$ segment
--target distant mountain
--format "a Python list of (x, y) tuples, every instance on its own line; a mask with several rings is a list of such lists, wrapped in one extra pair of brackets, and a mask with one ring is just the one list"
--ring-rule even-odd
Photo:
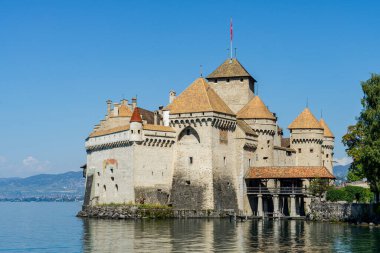
[(84, 190), (84, 179), (81, 171), (77, 172), (68, 172), (60, 174), (41, 174), (25, 178), (0, 178), (0, 201), (66, 201), (79, 200), (83, 198)]
[(346, 165), (340, 165), (334, 166), (333, 171), (334, 176), (339, 180), (346, 181), (347, 179), (348, 170), (350, 166), (350, 164)]

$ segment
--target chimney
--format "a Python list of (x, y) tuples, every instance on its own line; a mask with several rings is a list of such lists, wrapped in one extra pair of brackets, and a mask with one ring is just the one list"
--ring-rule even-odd
[(119, 108), (120, 104), (118, 103), (114, 103), (113, 114), (113, 116), (117, 117), (119, 114)]
[(176, 97), (176, 92), (173, 90), (172, 89), (169, 93), (169, 103), (172, 103)]
[(137, 98), (133, 97), (135, 98), (132, 98), (132, 109), (134, 110), (136, 108), (137, 104)]
[(107, 115), (110, 115), (112, 102), (111, 100), (108, 100), (106, 101), (107, 105)]

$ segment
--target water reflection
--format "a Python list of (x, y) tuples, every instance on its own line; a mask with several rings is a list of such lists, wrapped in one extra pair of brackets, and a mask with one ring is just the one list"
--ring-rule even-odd
[(314, 223), (302, 221), (270, 220), (252, 220), (244, 222), (231, 222), (227, 220), (212, 219), (162, 220), (151, 220), (133, 221), (84, 219), (83, 252), (211, 252), (287, 252), (291, 251), (304, 252), (326, 251), (349, 252), (380, 252), (380, 228), (373, 228), (352, 226), (345, 224)]

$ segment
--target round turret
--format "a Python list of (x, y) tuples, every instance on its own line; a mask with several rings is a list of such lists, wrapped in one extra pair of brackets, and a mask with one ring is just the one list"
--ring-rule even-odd
[(257, 166), (273, 166), (274, 137), (276, 132), (276, 118), (272, 112), (270, 112), (259, 96), (255, 96), (254, 98), (237, 113), (237, 119), (243, 119), (258, 135), (258, 144), (255, 156), (256, 156), (254, 164)]
[(135, 107), (130, 120), (130, 139), (128, 139), (132, 142), (141, 142), (143, 139), (142, 132), (143, 134), (143, 123), (138, 107)]
[(323, 132), (323, 128), (315, 117), (307, 107), (288, 127), (291, 133), (290, 138), (290, 147), (296, 150), (296, 166), (322, 166), (322, 154)]
[(322, 165), (326, 167), (330, 172), (331, 173), (333, 173), (333, 158), (334, 140), (335, 138), (333, 134), (329, 128), (324, 120), (324, 119), (319, 120), (320, 124), (324, 129), (322, 149)]

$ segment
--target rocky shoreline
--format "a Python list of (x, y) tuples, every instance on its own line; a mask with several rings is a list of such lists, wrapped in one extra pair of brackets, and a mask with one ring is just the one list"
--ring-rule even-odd
[(332, 202), (313, 200), (310, 205), (310, 212), (306, 216), (306, 220), (317, 221), (340, 222), (345, 222), (357, 224), (368, 225), (375, 225), (380, 224), (380, 204), (353, 203), (337, 202)]
[(78, 212), (77, 217), (86, 218), (113, 219), (141, 219), (145, 218), (156, 219), (179, 218), (226, 218), (230, 217), (233, 213), (233, 211), (225, 211), (203, 210), (179, 210), (164, 206), (149, 206), (127, 205), (101, 205), (97, 206), (89, 206), (85, 207), (80, 211)]

